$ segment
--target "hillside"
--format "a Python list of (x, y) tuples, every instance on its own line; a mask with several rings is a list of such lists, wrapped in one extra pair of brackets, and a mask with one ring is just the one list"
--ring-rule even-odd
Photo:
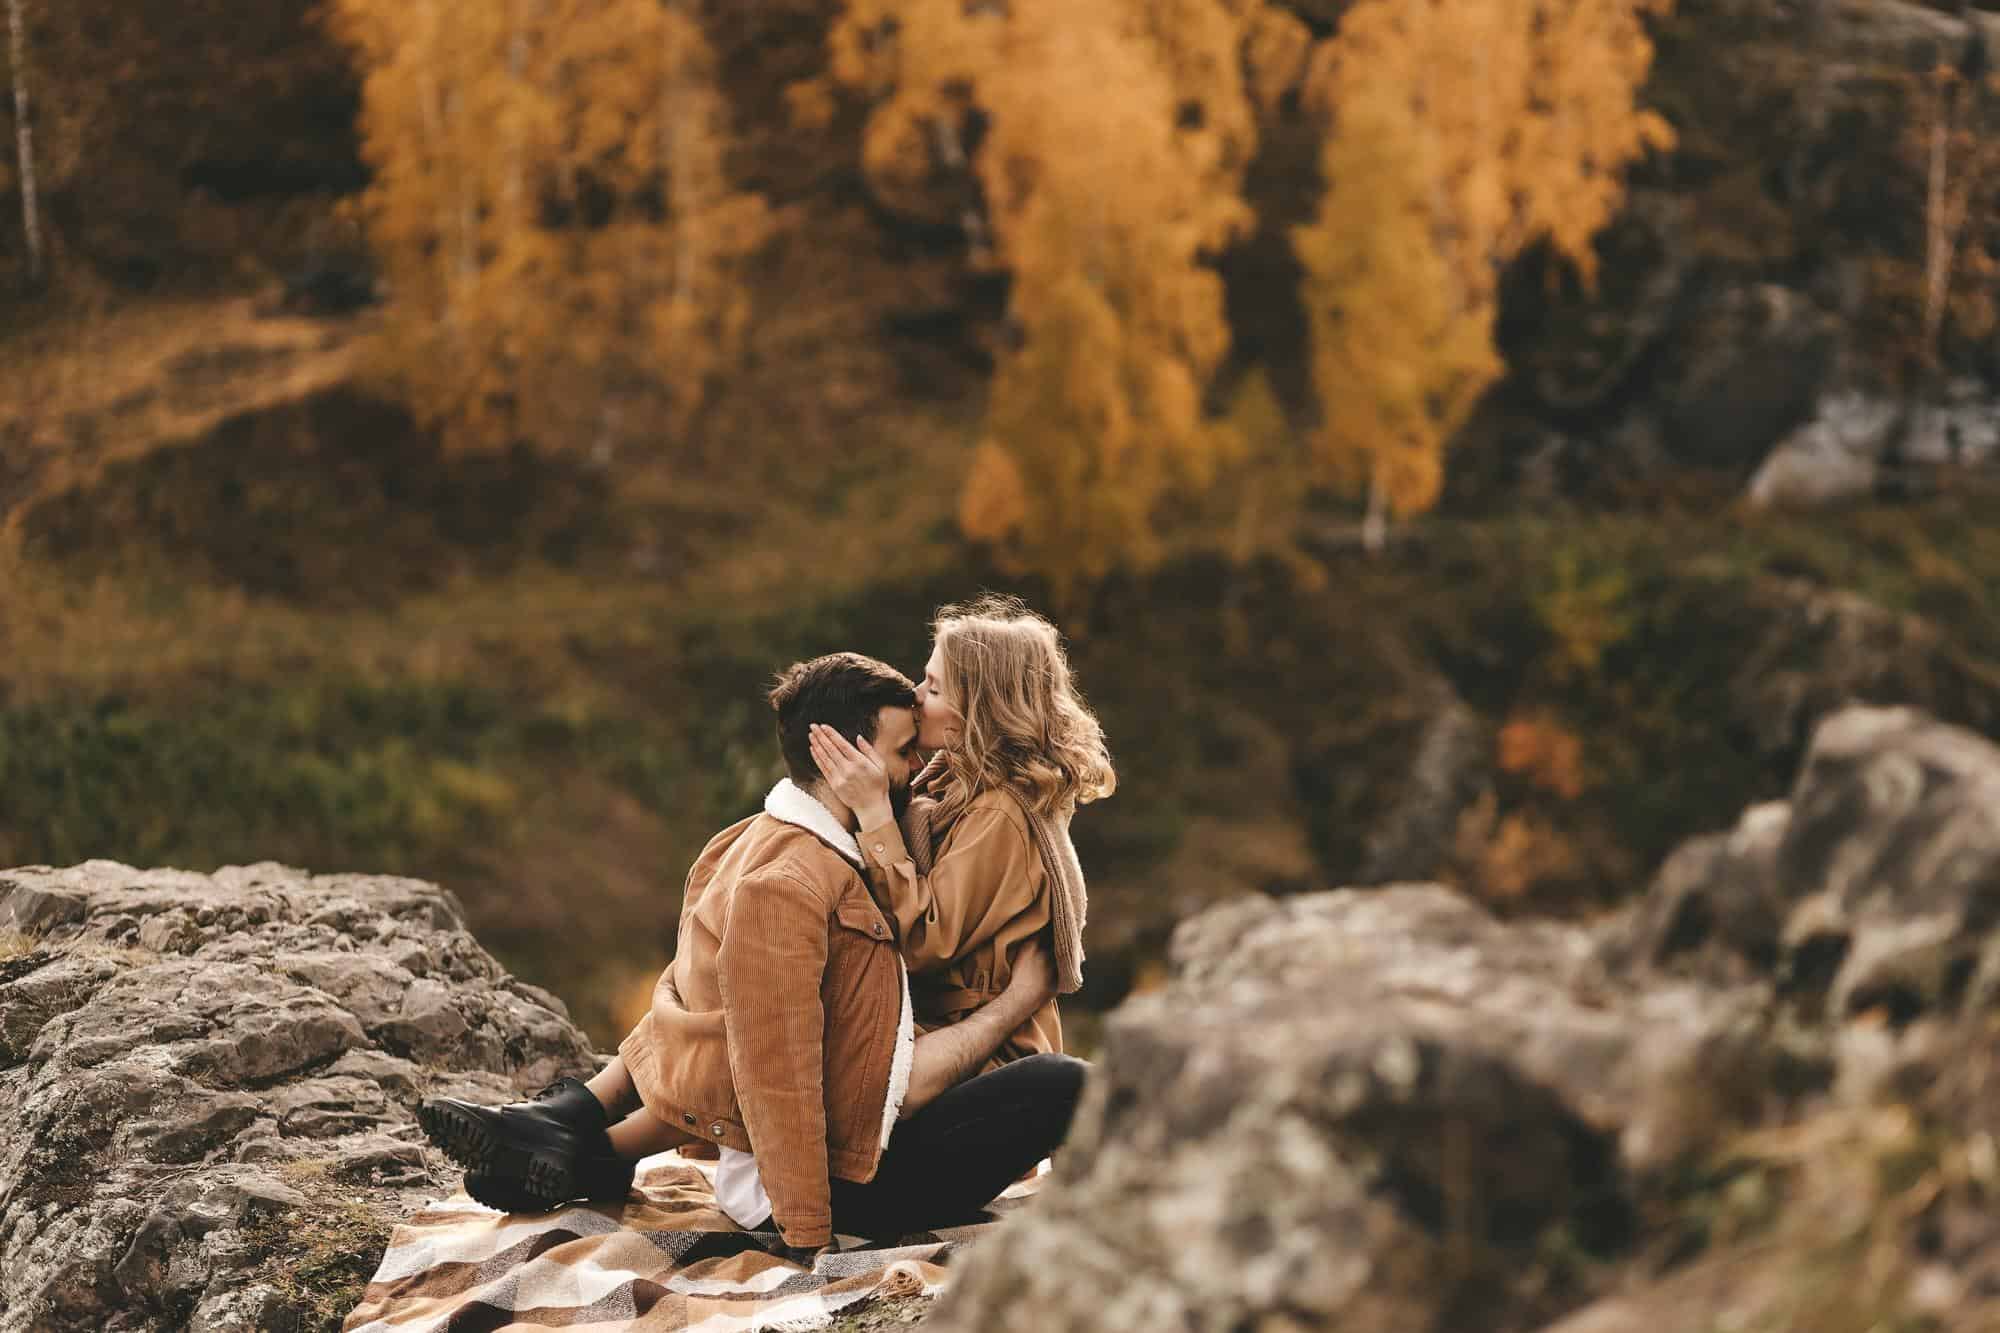
[[(708, 833), (752, 806), (779, 770), (758, 697), (771, 670), (798, 656), (853, 645), (915, 665), (934, 606), (987, 585), (1045, 593), (984, 566), (920, 516), (946, 502), (893, 470), (834, 479), (753, 513), (716, 503), (644, 559), (631, 536), (658, 513), (591, 474), (525, 456), (486, 464), (476, 487), (390, 407), (345, 384), (241, 415), (197, 439), (111, 462), (17, 516), (4, 609), (0, 778), (10, 792), (0, 861), (63, 864), (97, 855), (205, 867), (263, 856), (328, 868), (358, 864), (441, 879), (463, 897), (476, 929), (515, 969), (566, 996), (598, 1041), (610, 1041), (670, 946), (681, 870)], [(1107, 590), (1069, 625), (1084, 686), (1103, 716), (1122, 772), (1120, 794), (1076, 823), (1094, 891), (1088, 1009), (1107, 1005), (1144, 977), (1173, 920), (1230, 894), (1439, 875), (1508, 910), (1591, 911), (1633, 893), (1673, 843), (1780, 789), (1813, 718), (1846, 697), (1922, 703), (1950, 719), (1989, 728), (2000, 711), (2000, 552), (1976, 491), (1805, 517), (1703, 511), (1438, 518), (1410, 530), (1386, 559), (1335, 545), (1302, 564), (1236, 568), (1197, 556)]]
[[(1590, 914), (1635, 894), (1669, 847), (1781, 789), (1817, 716), (1846, 699), (1917, 704), (1977, 728), (2000, 710), (2000, 543), (1991, 527), (1994, 365), (1976, 316), (1992, 276), (1968, 268), (1933, 364), (1911, 351), (1925, 183), (1905, 144), (1924, 70), (1963, 57), (1994, 21), (1880, 0), (1801, 6), (1690, 0), (1659, 21), (1647, 101), (1675, 126), (1678, 146), (1639, 167), (1589, 289), (1533, 251), (1505, 274), (1499, 338), (1509, 368), (1455, 444), (1444, 503), (1373, 557), (1359, 550), (1348, 500), (1314, 492), (1298, 530), (1242, 545), (1253, 510), (1192, 523), (1161, 565), (1064, 601), (961, 536), (956, 509), (1008, 333), (1008, 279), (869, 168), (858, 109), (803, 127), (774, 92), (823, 72), (834, 0), (698, 6), (730, 112), (730, 178), (765, 198), (781, 223), (753, 266), (743, 357), (684, 436), (648, 428), (602, 451), (568, 439), (459, 453), (397, 397), (378, 332), (391, 299), (348, 213), (364, 184), (356, 69), (302, 0), (283, 0), (246, 22), (233, 6), (130, 4), (111, 19), (31, 7), (53, 283), (21, 294), (16, 249), (0, 253), (0, 791), (0, 864), (115, 859), (199, 867), (262, 860), (413, 874), (447, 883), (509, 966), (564, 995), (597, 1041), (611, 1041), (671, 942), (680, 874), (706, 834), (748, 808), (777, 772), (758, 688), (793, 656), (854, 646), (915, 666), (936, 604), (992, 585), (1057, 609), (1121, 766), (1121, 792), (1076, 825), (1094, 890), (1088, 1010), (1150, 982), (1172, 922), (1231, 894), (1437, 876), (1505, 910)], [(1281, 97), (1265, 114), (1244, 183), (1257, 225), (1214, 261), (1225, 285), (1232, 350), (1212, 393), (1221, 405), (1254, 374), (1275, 388), (1277, 434), (1303, 442), (1315, 419), (1289, 230), (1314, 209), (1320, 131), (1309, 107)], [(1739, 506), (1745, 485), (1781, 443), (1843, 498), (1814, 511)], [(1322, 41), (1346, 6), (1287, 6)], [(0, 217), (21, 204), (12, 162), (0, 163)], [(1830, 432), (1855, 442), (1829, 464), (1807, 446)]]

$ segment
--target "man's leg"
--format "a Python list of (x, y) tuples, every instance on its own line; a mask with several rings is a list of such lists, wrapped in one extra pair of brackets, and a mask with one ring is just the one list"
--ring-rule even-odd
[(837, 1231), (874, 1237), (888, 1237), (965, 1222), (1064, 1141), (1082, 1090), (1087, 1064), (1070, 1056), (1038, 1053), (958, 1084), (898, 1125), (873, 1180), (864, 1184), (837, 1180), (832, 1181), (833, 1224)]
[(689, 1141), (688, 1135), (672, 1127), (642, 1106), (610, 1127), (607, 1134), (612, 1150), (619, 1157), (634, 1160), (687, 1145)]
[(607, 1119), (615, 1124), (641, 1107), (641, 1101), (635, 1085), (621, 1057), (616, 1056), (596, 1075), (586, 1082), (586, 1087), (606, 1111)]
[(620, 1159), (608, 1132), (639, 1099), (622, 1061), (616, 1058), (587, 1084), (571, 1077), (557, 1081), (526, 1102), (493, 1107), (451, 1098), (428, 1098), (419, 1107), (419, 1120), (428, 1137), (466, 1170), (467, 1191), (480, 1202), (509, 1211), (541, 1210), (572, 1198), (623, 1198), (630, 1185), (632, 1161), (646, 1154), (638, 1151)]

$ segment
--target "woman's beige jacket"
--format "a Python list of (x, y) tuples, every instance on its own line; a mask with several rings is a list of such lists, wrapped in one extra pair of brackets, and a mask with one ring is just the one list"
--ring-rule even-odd
[[(1026, 816), (1014, 796), (996, 789), (976, 796), (944, 833), (934, 851), (930, 876), (920, 875), (895, 821), (861, 831), (859, 839), (869, 886), (896, 927), (900, 949), (908, 966), (918, 1028), (927, 1031), (959, 1020), (1006, 988), (1014, 950), (1052, 924), (1047, 872), (1031, 839)], [(1063, 1051), (1058, 1005), (1053, 999), (1003, 1045), (989, 1067), (1033, 1053)]]

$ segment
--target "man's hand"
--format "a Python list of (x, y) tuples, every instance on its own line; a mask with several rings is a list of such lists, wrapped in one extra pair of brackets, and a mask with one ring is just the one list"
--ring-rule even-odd
[(957, 1023), (924, 1034), (916, 1040), (911, 1078), (901, 1110), (904, 1119), (980, 1069), (1012, 1034), (1031, 1019), (1056, 993), (1055, 973), (1047, 945), (1038, 939), (1030, 941), (1015, 953), (1008, 984), (1000, 994)]
[(1041, 938), (1037, 937), (1026, 942), (1014, 955), (1008, 984), (1003, 994), (1010, 994), (1019, 991), (1031, 1015), (1056, 996), (1057, 981), (1051, 951)]
[(809, 729), (809, 745), (813, 759), (830, 791), (853, 811), (864, 829), (877, 827), (893, 818), (887, 773), (871, 742), (858, 736), (856, 745), (825, 724), (814, 723)]

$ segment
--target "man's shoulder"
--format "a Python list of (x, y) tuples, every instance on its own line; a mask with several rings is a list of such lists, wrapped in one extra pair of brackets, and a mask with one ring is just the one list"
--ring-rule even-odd
[(732, 869), (737, 880), (771, 877), (790, 880), (832, 904), (860, 874), (857, 868), (830, 845), (808, 830), (761, 812), (739, 825), (738, 856)]

